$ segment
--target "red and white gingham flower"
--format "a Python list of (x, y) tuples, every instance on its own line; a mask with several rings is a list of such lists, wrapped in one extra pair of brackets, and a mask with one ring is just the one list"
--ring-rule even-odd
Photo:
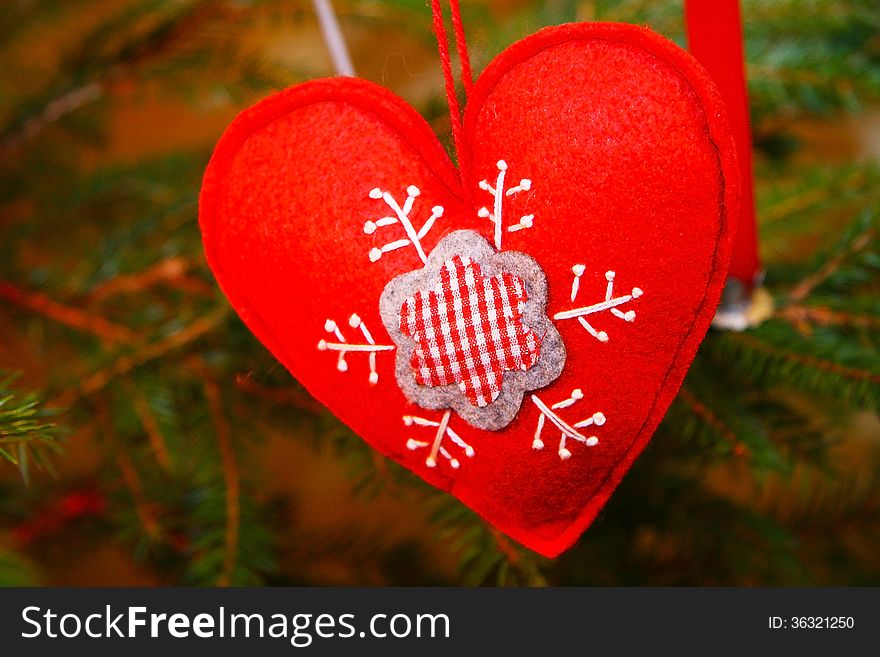
[(530, 328), (522, 323), (522, 316), (528, 296), (522, 278), (509, 273), (501, 273), (488, 278), (483, 276), (480, 265), (463, 256), (456, 256), (445, 262), (440, 271), (440, 290), (419, 291), (405, 300), (400, 310), (400, 330), (414, 340), (416, 344), (410, 363), (418, 384), (433, 387), (456, 383), (473, 406), (485, 407), (496, 399), (501, 391), (504, 372), (510, 370), (526, 370), (534, 365), (540, 355), (540, 339)]

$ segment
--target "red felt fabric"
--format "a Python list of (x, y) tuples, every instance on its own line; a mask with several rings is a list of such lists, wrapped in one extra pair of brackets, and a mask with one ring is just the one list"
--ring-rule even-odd
[[(374, 447), (465, 502), (503, 532), (546, 556), (558, 556), (588, 527), (648, 440), (674, 397), (712, 317), (726, 274), (739, 189), (734, 147), (719, 95), (704, 70), (684, 51), (646, 29), (629, 25), (592, 23), (547, 28), (503, 51), (476, 81), (465, 112), (462, 138), (465, 186), (426, 122), (399, 98), (372, 83), (355, 79), (317, 80), (282, 92), (241, 113), (223, 136), (208, 167), (201, 196), (200, 219), (208, 260), (223, 290), (250, 329), (310, 392)], [(455, 443), (443, 443), (461, 464), (456, 470), (443, 459), (428, 468), (424, 451), (407, 446), (410, 439), (431, 443), (438, 429), (402, 420), (414, 415), (439, 424), (442, 413), (409, 405), (395, 382), (393, 352), (377, 354), (378, 384), (369, 385), (366, 354), (348, 354), (348, 371), (337, 371), (334, 354), (316, 349), (328, 318), (336, 322), (349, 342), (364, 342), (346, 320), (356, 312), (380, 345), (392, 343), (379, 318), (378, 298), (389, 279), (423, 265), (414, 248), (400, 248), (371, 263), (368, 251), (401, 236), (390, 226), (365, 235), (364, 223), (382, 217), (369, 191), (379, 187), (402, 201), (410, 184), (421, 190), (411, 209), (419, 227), (437, 204), (446, 210), (422, 241), (426, 253), (450, 230), (473, 229), (493, 240), (492, 224), (476, 211), (492, 202), (478, 182), (496, 180), (498, 160), (507, 161), (509, 185), (530, 178), (530, 190), (505, 198), (506, 224), (533, 213), (533, 228), (504, 234), (503, 249), (528, 253), (542, 266), (548, 282), (548, 315), (605, 300), (608, 271), (615, 271), (615, 296), (640, 288), (644, 293), (619, 309), (637, 311), (633, 323), (604, 312), (587, 318), (610, 339), (600, 343), (575, 320), (556, 321), (568, 354), (561, 378), (535, 393), (548, 407), (582, 388), (584, 398), (556, 412), (570, 425), (601, 412), (607, 421), (582, 429), (600, 440), (594, 447), (569, 440), (570, 459), (557, 455), (558, 430), (548, 421), (543, 430), (544, 450), (532, 448), (540, 411), (527, 394), (517, 418), (501, 432), (478, 431), (453, 414), (447, 426), (475, 450), (470, 458)], [(585, 264), (576, 303), (571, 302), (572, 265)]]

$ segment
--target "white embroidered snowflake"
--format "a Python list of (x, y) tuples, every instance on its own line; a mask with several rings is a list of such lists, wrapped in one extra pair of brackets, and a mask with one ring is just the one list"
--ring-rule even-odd
[(338, 324), (333, 319), (327, 319), (324, 326), (325, 331), (335, 336), (337, 342), (332, 342), (322, 339), (318, 342), (317, 348), (322, 351), (334, 351), (338, 353), (337, 368), (340, 372), (345, 372), (349, 369), (345, 356), (350, 352), (368, 353), (368, 358), (370, 373), (368, 378), (370, 385), (375, 385), (380, 380), (376, 369), (377, 353), (396, 349), (394, 345), (377, 345), (362, 319), (356, 314), (351, 314), (348, 324), (355, 329), (360, 329), (367, 344), (356, 344), (348, 343), (339, 328)]
[(389, 192), (376, 187), (369, 192), (370, 198), (383, 201), (393, 212), (395, 216), (385, 216), (375, 221), (371, 220), (366, 221), (363, 228), (364, 232), (369, 235), (375, 233), (378, 229), (395, 225), (399, 223), (403, 229), (406, 238), (399, 239), (389, 242), (380, 247), (375, 247), (370, 250), (369, 255), (370, 262), (376, 262), (386, 253), (412, 245), (416, 251), (423, 263), (427, 262), (427, 258), (420, 241), (428, 234), (437, 219), (443, 216), (444, 208), (438, 205), (431, 208), (431, 214), (419, 230), (415, 230), (410, 216), (416, 199), (421, 193), (420, 188), (410, 184), (407, 188), (407, 197), (402, 206), (396, 200)]
[[(494, 224), (494, 240), (495, 248), (500, 251), (502, 247), (502, 239), (504, 227), (503, 222), (503, 203), (505, 198), (531, 189), (532, 183), (530, 179), (521, 179), (518, 185), (505, 190), (505, 179), (508, 169), (507, 161), (499, 160), (496, 165), (499, 171), (494, 186), (485, 180), (479, 182), (479, 187), (493, 196), (493, 208), (482, 207), (478, 212), (479, 217), (487, 218)], [(507, 232), (515, 232), (533, 227), (534, 214), (521, 215), (518, 222), (507, 227)]]
[[(639, 287), (632, 288), (631, 293), (614, 298), (613, 293), (614, 280), (616, 275), (614, 271), (607, 271), (605, 275), (607, 283), (605, 300), (594, 304), (556, 313), (552, 319), (559, 321), (576, 319), (588, 333), (601, 342), (608, 342), (610, 336), (604, 331), (595, 329), (584, 317), (608, 311), (613, 315), (627, 322), (634, 322), (636, 315), (635, 311), (631, 310), (623, 312), (618, 307), (642, 296), (643, 292)], [(579, 292), (580, 280), (586, 269), (584, 264), (577, 264), (571, 268), (574, 275), (571, 291), (571, 301), (575, 302)]]
[(406, 426), (415, 426), (437, 428), (432, 442), (421, 441), (411, 438), (407, 440), (406, 447), (412, 451), (430, 447), (425, 463), (430, 468), (436, 467), (438, 454), (447, 460), (453, 469), (457, 469), (461, 466), (459, 460), (452, 456), (448, 450), (443, 446), (443, 441), (447, 438), (461, 449), (466, 457), (471, 458), (475, 455), (474, 449), (469, 445), (453, 430), (449, 426), (451, 410), (446, 410), (439, 422), (430, 420), (420, 417), (407, 415), (402, 418)]
[[(364, 222), (363, 231), (367, 236), (399, 226), (397, 238), (369, 249), (369, 261), (376, 262), (389, 253), (411, 246), (426, 267), (401, 276), (427, 271), (429, 257), (421, 243), (445, 212), (441, 205), (415, 207), (422, 191), (413, 184), (406, 187), (406, 197), (400, 202), (387, 190), (377, 187), (369, 191), (369, 197), (384, 204), (390, 212)], [(549, 421), (560, 433), (556, 453), (563, 462), (572, 457), (571, 440), (593, 448), (600, 439), (583, 431), (589, 427), (601, 427), (607, 422), (605, 414), (597, 411), (575, 423), (564, 419), (565, 411), (584, 399), (583, 391), (576, 387), (567, 399), (548, 405), (536, 394), (527, 392), (538, 413), (532, 444), (534, 450), (544, 450)], [(423, 440), (408, 436), (405, 445), (411, 452), (426, 450), (425, 464), (432, 469), (444, 462), (454, 470), (460, 469), (463, 459), (475, 457), (475, 450), (450, 425), (453, 407), (448, 407), (437, 421), (414, 415), (403, 415), (403, 422), (407, 427), (432, 430), (433, 438)], [(512, 220), (507, 217), (511, 210), (504, 205), (508, 198), (532, 190), (533, 182), (523, 177), (515, 186), (506, 187), (509, 165), (502, 159), (496, 163), (498, 173), (493, 182), (482, 180), (478, 187), (492, 196), (492, 205), (478, 209), (478, 216), (490, 220), (495, 250), (501, 253), (504, 234), (530, 229), (534, 226), (535, 215), (523, 214)], [(608, 332), (593, 326), (587, 317), (607, 313), (630, 323), (635, 321), (636, 310), (624, 307), (642, 296), (643, 291), (636, 286), (627, 294), (614, 296), (615, 271), (606, 271), (605, 276), (607, 283), (604, 298), (594, 303), (562, 310), (551, 317), (556, 323), (575, 319), (595, 339), (602, 343), (609, 342)], [(336, 339), (318, 341), (318, 350), (337, 352), (336, 369), (345, 373), (349, 367), (346, 356), (352, 353), (368, 354), (369, 384), (378, 384), (377, 355), (397, 349), (395, 344), (377, 344), (364, 322), (356, 313), (348, 319), (349, 327), (360, 330), (363, 342), (349, 343), (335, 321), (327, 318), (323, 329)], [(581, 280), (587, 269), (583, 263), (572, 266), (571, 303), (574, 307), (581, 291)], [(413, 222), (416, 210), (427, 217), (417, 230)], [(438, 305), (437, 312), (425, 317), (445, 317), (450, 308)], [(399, 317), (399, 302), (392, 308), (394, 319)], [(451, 301), (443, 299), (444, 304), (457, 303), (455, 293)], [(547, 324), (561, 341), (552, 323), (548, 319)], [(411, 391), (405, 395), (412, 401), (414, 397)], [(405, 385), (398, 380), (402, 390), (406, 391)], [(447, 351), (437, 357), (448, 357)], [(462, 255), (457, 251), (449, 257)]]
[(532, 445), (534, 450), (542, 450), (545, 446), (542, 436), (545, 424), (548, 419), (560, 430), (561, 436), (557, 450), (560, 459), (565, 460), (569, 459), (572, 455), (566, 444), (568, 438), (572, 439), (582, 443), (589, 447), (596, 446), (600, 442), (596, 436), (585, 436), (577, 430), (592, 426), (601, 426), (605, 424), (606, 418), (602, 412), (595, 412), (591, 416), (572, 425), (564, 421), (556, 412), (571, 407), (584, 397), (583, 391), (576, 387), (568, 398), (549, 407), (535, 394), (531, 395), (531, 399), (540, 412)]

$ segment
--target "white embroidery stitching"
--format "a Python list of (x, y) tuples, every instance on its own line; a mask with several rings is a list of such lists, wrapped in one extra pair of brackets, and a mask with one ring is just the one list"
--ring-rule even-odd
[(369, 255), (370, 262), (376, 262), (386, 253), (411, 245), (415, 248), (423, 263), (427, 263), (427, 257), (420, 242), (428, 233), (437, 219), (443, 215), (445, 209), (440, 205), (432, 207), (431, 214), (420, 229), (416, 231), (411, 221), (410, 216), (415, 200), (421, 193), (418, 187), (411, 185), (407, 187), (407, 197), (402, 208), (390, 193), (377, 187), (369, 191), (369, 197), (377, 200), (382, 199), (396, 215), (383, 217), (375, 221), (369, 220), (365, 222), (363, 230), (368, 235), (375, 233), (378, 228), (389, 226), (400, 223), (406, 235), (406, 239), (395, 240), (380, 247), (375, 247), (370, 250)]
[(571, 425), (562, 420), (554, 411), (565, 409), (573, 405), (583, 398), (583, 392), (580, 388), (573, 390), (570, 397), (549, 407), (536, 395), (531, 395), (531, 399), (540, 411), (532, 445), (533, 449), (541, 451), (544, 447), (544, 443), (541, 437), (547, 418), (562, 432), (557, 452), (561, 460), (566, 460), (571, 457), (571, 453), (566, 446), (566, 441), (569, 437), (590, 447), (597, 445), (599, 441), (596, 436), (586, 437), (577, 430), (593, 425), (600, 426), (605, 424), (606, 418), (603, 413), (597, 412), (586, 419)]
[[(383, 200), (393, 213), (364, 223), (364, 234), (373, 235), (380, 229), (400, 224), (406, 236), (370, 250), (369, 259), (374, 263), (387, 253), (411, 246), (426, 265), (428, 258), (421, 242), (444, 213), (443, 206), (432, 206), (430, 215), (417, 231), (411, 217), (416, 199), (422, 194), (418, 187), (409, 184), (405, 201), (401, 204), (387, 191), (375, 186), (369, 193), (370, 199)], [(548, 419), (560, 432), (557, 454), (561, 460), (568, 460), (573, 456), (566, 443), (570, 438), (589, 447), (599, 445), (597, 436), (587, 436), (581, 431), (587, 427), (604, 425), (607, 417), (601, 412), (596, 412), (581, 421), (570, 424), (561, 417), (559, 412), (573, 406), (584, 398), (583, 390), (576, 388), (568, 398), (548, 406), (535, 393), (529, 396), (539, 412), (532, 443), (533, 450), (544, 450), (543, 433)], [(475, 450), (449, 426), (452, 410), (446, 409), (439, 421), (406, 414), (402, 419), (407, 427), (423, 427), (435, 430), (433, 440), (425, 441), (408, 437), (405, 447), (411, 451), (426, 449), (425, 465), (435, 468), (442, 456), (454, 470), (461, 468), (461, 461), (452, 454), (444, 443), (448, 438), (467, 458), (474, 458)], [(522, 215), (516, 223), (505, 226), (503, 212), (504, 199), (532, 189), (532, 181), (524, 178), (515, 186), (505, 189), (508, 166), (504, 160), (498, 160), (498, 175), (492, 186), (487, 180), (479, 182), (479, 187), (493, 196), (492, 210), (486, 207), (480, 208), (478, 215), (493, 222), (495, 248), (501, 251), (504, 231), (511, 233), (534, 227), (534, 214)], [(576, 318), (584, 329), (601, 342), (609, 341), (608, 334), (593, 327), (585, 318), (590, 315), (608, 312), (627, 322), (634, 322), (636, 314), (633, 310), (622, 311), (619, 307), (639, 298), (644, 292), (639, 288), (632, 288), (630, 294), (614, 297), (615, 271), (606, 271), (605, 276), (607, 283), (604, 301), (559, 312), (552, 316), (557, 322)], [(359, 316), (353, 313), (348, 323), (363, 334), (365, 344), (348, 343), (334, 320), (328, 319), (323, 328), (336, 337), (336, 342), (319, 341), (318, 349), (338, 352), (337, 369), (343, 372), (348, 370), (346, 355), (350, 352), (367, 353), (369, 358), (369, 383), (376, 384), (379, 378), (376, 368), (377, 353), (396, 349), (395, 345), (378, 345)], [(571, 269), (573, 276), (570, 295), (571, 304), (575, 303), (581, 291), (581, 279), (587, 270), (585, 264), (576, 264)]]
[[(601, 342), (606, 342), (610, 339), (605, 331), (597, 331), (584, 317), (588, 315), (609, 311), (615, 316), (627, 322), (634, 322), (636, 314), (634, 310), (623, 312), (617, 307), (642, 296), (643, 292), (640, 288), (633, 288), (630, 294), (613, 298), (613, 287), (615, 276), (615, 271), (607, 271), (605, 275), (607, 282), (605, 300), (598, 303), (557, 313), (552, 318), (558, 321), (572, 319), (577, 319), (587, 332)], [(571, 292), (571, 301), (574, 302), (579, 292), (580, 279), (585, 270), (585, 265), (577, 264), (571, 268), (574, 275)]]
[[(518, 185), (505, 190), (504, 183), (508, 166), (504, 160), (498, 160), (497, 165), (499, 172), (494, 187), (484, 180), (479, 183), (479, 187), (494, 196), (493, 212), (486, 207), (482, 207), (478, 212), (478, 216), (489, 219), (494, 225), (494, 241), (496, 249), (500, 251), (502, 247), (503, 219), (502, 217), (504, 197), (511, 196), (520, 192), (531, 190), (532, 181), (528, 179), (521, 179)], [(506, 227), (509, 233), (533, 227), (534, 215), (528, 214), (520, 217), (518, 223)]]
[(446, 436), (456, 445), (464, 451), (465, 456), (472, 458), (475, 453), (474, 449), (469, 445), (453, 430), (448, 426), (452, 411), (447, 409), (439, 422), (415, 416), (403, 416), (403, 421), (406, 426), (436, 427), (437, 429), (433, 443), (426, 442), (413, 439), (407, 439), (406, 448), (412, 451), (430, 446), (430, 451), (424, 463), (429, 467), (436, 467), (438, 454), (444, 457), (453, 469), (458, 469), (461, 463), (449, 453), (443, 446), (443, 440)]
[(370, 371), (368, 379), (371, 385), (377, 384), (379, 378), (376, 369), (377, 352), (395, 350), (395, 345), (377, 345), (365, 324), (357, 314), (352, 314), (349, 319), (349, 325), (353, 328), (360, 329), (367, 344), (355, 344), (347, 343), (336, 322), (331, 319), (327, 319), (324, 326), (325, 331), (336, 336), (337, 342), (329, 342), (323, 339), (318, 342), (317, 348), (322, 351), (327, 350), (338, 352), (337, 369), (341, 372), (345, 372), (349, 369), (345, 357), (348, 352), (364, 352), (370, 354), (368, 359)]

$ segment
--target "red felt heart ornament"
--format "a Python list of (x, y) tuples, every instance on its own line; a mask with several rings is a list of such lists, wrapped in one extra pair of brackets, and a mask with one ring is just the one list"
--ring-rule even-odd
[(506, 49), (483, 73), (468, 96), (457, 170), (424, 120), (407, 104), (383, 88), (359, 79), (321, 79), (280, 92), (240, 114), (222, 137), (208, 167), (201, 196), (200, 219), (208, 261), (226, 295), (247, 326), (315, 397), (376, 449), (467, 504), (500, 530), (543, 555), (558, 556), (588, 527), (651, 436), (676, 393), (713, 315), (725, 277), (739, 195), (734, 147), (719, 96), (703, 69), (685, 52), (643, 27), (597, 23), (550, 27)]

